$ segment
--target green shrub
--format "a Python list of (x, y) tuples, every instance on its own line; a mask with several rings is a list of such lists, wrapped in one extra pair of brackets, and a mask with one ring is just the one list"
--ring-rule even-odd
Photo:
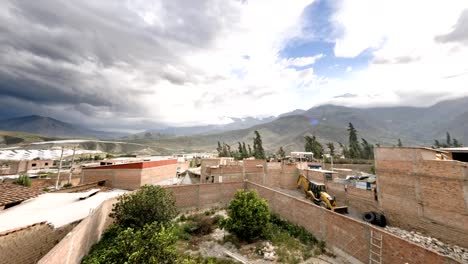
[(28, 187), (30, 187), (32, 183), (30, 178), (26, 175), (22, 175), (14, 181), (14, 184), (20, 185)]
[(63, 185), (63, 188), (69, 188), (73, 186), (73, 184), (71, 183), (67, 183)]
[(264, 199), (260, 198), (256, 191), (248, 191), (239, 190), (235, 195), (234, 199), (230, 203), (227, 209), (228, 218), (222, 222), (222, 227), (233, 233), (241, 239), (251, 242), (256, 239), (265, 237), (268, 232), (270, 224), (270, 214), (267, 201)]
[(176, 263), (181, 264), (237, 264), (238, 262), (233, 260), (211, 257), (205, 257), (198, 255), (199, 256), (187, 255), (183, 257)]
[(158, 186), (151, 186), (145, 185), (135, 193), (122, 195), (123, 196), (118, 197), (118, 202), (114, 205), (110, 216), (115, 219), (116, 223), (124, 227), (141, 228), (146, 224), (156, 222), (160, 224), (168, 224), (177, 214), (177, 209), (175, 205), (175, 199), (172, 193)]
[(143, 263), (177, 263), (178, 256), (175, 245), (177, 238), (175, 235), (173, 227), (166, 228), (155, 221), (154, 223), (145, 226), (141, 229), (134, 229), (132, 228), (122, 229), (118, 226), (106, 233), (108, 237), (104, 236), (100, 243), (95, 246), (90, 254), (83, 259), (82, 263), (88, 264), (109, 263), (126, 263), (130, 264)]

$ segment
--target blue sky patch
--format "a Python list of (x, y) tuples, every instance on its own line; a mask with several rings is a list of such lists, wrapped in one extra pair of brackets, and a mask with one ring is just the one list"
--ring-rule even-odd
[(321, 53), (325, 55), (312, 65), (301, 67), (293, 67), (297, 69), (304, 69), (312, 67), (317, 75), (325, 77), (334, 78), (344, 77), (349, 73), (346, 69), (358, 70), (366, 68), (372, 58), (372, 51), (368, 49), (364, 51), (356, 57), (350, 58), (336, 57), (334, 53), (335, 41), (337, 32), (333, 28), (330, 22), (330, 19), (334, 11), (333, 6), (331, 1), (319, 0), (308, 6), (303, 13), (303, 17), (306, 21), (303, 31), (305, 35), (303, 39), (293, 39), (280, 53), (280, 57), (285, 58), (292, 58), (314, 56)]

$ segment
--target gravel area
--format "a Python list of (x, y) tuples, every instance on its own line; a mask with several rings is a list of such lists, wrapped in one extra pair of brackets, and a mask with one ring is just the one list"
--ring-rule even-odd
[(421, 233), (413, 231), (407, 231), (399, 228), (387, 226), (385, 230), (400, 237), (413, 242), (420, 245), (433, 250), (443, 255), (448, 256), (461, 261), (464, 263), (468, 263), (468, 249), (464, 248), (454, 245), (446, 244), (435, 238), (423, 235)]

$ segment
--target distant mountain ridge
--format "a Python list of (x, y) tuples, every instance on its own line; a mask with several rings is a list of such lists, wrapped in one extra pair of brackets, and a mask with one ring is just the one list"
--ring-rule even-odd
[(417, 145), (431, 146), (435, 139), (445, 143), (445, 135), (447, 131), (462, 144), (468, 145), (468, 97), (454, 100), (443, 101), (429, 107), (392, 107), (358, 108), (330, 105), (322, 105), (305, 110), (297, 110), (284, 114), (272, 121), (245, 129), (229, 131), (207, 135), (198, 135), (163, 139), (157, 142), (163, 147), (177, 149), (214, 150), (218, 141), (225, 142), (234, 146), (238, 141), (252, 143), (253, 133), (257, 129), (261, 134), (265, 148), (271, 151), (275, 151), (282, 145), (287, 151), (302, 150), (304, 145), (304, 135), (315, 135), (323, 143), (331, 142), (347, 144), (348, 140), (347, 126), (351, 122), (358, 131), (358, 135), (373, 144), (378, 143), (382, 145), (396, 145), (399, 138), (402, 140), (403, 144), (412, 146)]
[[(296, 150), (302, 150), (304, 145), (304, 135), (314, 135), (323, 143), (331, 142), (347, 144), (348, 138), (347, 126), (351, 122), (358, 131), (359, 136), (373, 144), (378, 143), (384, 145), (396, 145), (399, 138), (406, 145), (419, 145), (432, 146), (435, 138), (444, 143), (446, 131), (463, 144), (468, 146), (468, 97), (458, 99), (443, 101), (429, 107), (388, 107), (358, 108), (333, 105), (322, 105), (305, 110), (297, 109), (279, 116), (260, 119), (251, 117), (240, 119), (233, 118), (233, 122), (228, 124), (186, 127), (166, 127), (158, 129), (153, 129), (134, 135), (126, 136), (123, 140), (145, 144), (155, 148), (163, 148), (169, 151), (189, 151), (193, 150), (214, 151), (218, 140), (233, 145), (240, 141), (244, 141), (248, 144), (252, 143), (253, 133), (256, 129), (261, 133), (264, 145), (267, 150), (274, 151), (282, 145), (287, 151)], [(19, 131), (55, 137), (115, 138), (115, 134), (94, 130), (60, 121), (52, 118), (32, 115), (0, 121), (0, 130)]]
[(0, 130), (11, 131), (24, 132), (53, 137), (75, 137), (98, 138), (109, 138), (110, 134), (105, 132), (88, 129), (88, 128), (64, 122), (53, 118), (35, 115), (6, 119), (0, 121)]

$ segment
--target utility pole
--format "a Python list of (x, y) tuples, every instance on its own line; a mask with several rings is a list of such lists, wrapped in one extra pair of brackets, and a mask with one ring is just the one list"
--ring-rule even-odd
[(73, 168), (73, 167), (75, 155), (76, 146), (74, 146), (73, 149), (73, 154), (71, 163), (69, 177), (68, 182), (70, 185), (72, 176)]
[(62, 161), (63, 157), (64, 147), (62, 146), (60, 159), (59, 164), (59, 166), (57, 176), (56, 184), (55, 189), (58, 190), (59, 183), (60, 173), (62, 165)]

